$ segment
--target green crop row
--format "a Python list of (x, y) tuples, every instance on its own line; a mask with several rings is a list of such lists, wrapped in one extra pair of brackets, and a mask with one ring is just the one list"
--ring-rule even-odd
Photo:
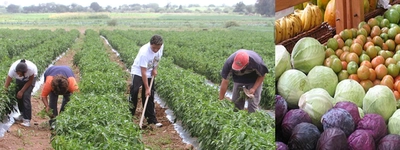
[(54, 37), (56, 37), (61, 30), (55, 30), (57, 31), (53, 32), (50, 30), (46, 30), (32, 29), (28, 30), (16, 29), (12, 30), (8, 29), (0, 29), (0, 61), (11, 58), (14, 56), (17, 56), (24, 51), (43, 43), (45, 41), (49, 40)]
[[(267, 74), (264, 82), (260, 105), (265, 109), (269, 109), (273, 108), (275, 92), (275, 82), (273, 74), (274, 60), (274, 45), (272, 32), (233, 31), (193, 31), (153, 31), (131, 30), (119, 30), (107, 31), (105, 30), (100, 33), (107, 38), (115, 49), (121, 53), (125, 51), (124, 48), (137, 48), (134, 52), (138, 51), (139, 47), (147, 43), (152, 35), (156, 33), (162, 35), (165, 41), (164, 54), (175, 59), (173, 63), (183, 68), (192, 70), (197, 73), (203, 75), (212, 82), (219, 84), (221, 80), (220, 72), (225, 61), (232, 53), (239, 49), (247, 49), (256, 51), (264, 60), (271, 73)], [(122, 55), (126, 63), (130, 64), (136, 54), (134, 55)], [(228, 87), (232, 88), (232, 81)], [(132, 44), (136, 44), (136, 47)]]
[[(180, 68), (175, 65), (173, 59), (167, 56), (160, 61), (159, 74), (157, 77), (155, 86), (157, 91), (160, 95), (167, 103), (169, 108), (173, 110), (178, 120), (182, 120), (183, 124), (193, 137), (198, 137), (202, 149), (270, 149), (274, 147), (274, 119), (270, 118), (266, 113), (262, 111), (250, 114), (244, 111), (233, 112), (233, 104), (228, 101), (218, 101), (218, 90), (203, 83), (206, 79), (204, 76), (194, 73), (190, 70)], [(113, 47), (125, 47), (117, 50), (122, 58), (134, 58), (138, 50), (124, 38), (114, 31), (101, 31), (101, 33), (109, 40)], [(146, 40), (134, 41), (131, 40), (131, 43), (145, 44)], [(145, 37), (151, 37), (150, 34), (144, 35), (145, 33), (139, 35)], [(131, 65), (131, 62), (125, 62), (125, 65)], [(116, 42), (120, 40), (125, 42)]]
[(265, 111), (259, 111), (249, 114), (245, 111), (233, 112), (234, 106), (230, 101), (220, 101), (217, 96), (218, 90), (204, 84), (205, 78), (188, 70), (177, 67), (171, 62), (174, 60), (167, 57), (160, 63), (157, 87), (157, 92), (166, 102), (169, 108), (173, 110), (175, 115), (189, 131), (191, 135), (197, 137), (202, 149), (216, 149), (220, 150), (231, 149), (271, 149), (275, 147), (274, 139), (275, 133), (274, 120)]
[[(0, 79), (2, 82), (0, 82), (0, 87), (3, 88), (5, 79), (6, 79), (9, 69), (9, 68), (13, 62), (19, 59), (26, 59), (32, 61), (37, 66), (39, 75), (43, 73), (48, 65), (70, 47), (79, 34), (79, 31), (77, 30), (66, 31), (62, 29), (59, 29), (50, 34), (56, 35), (51, 39), (46, 41), (39, 44), (34, 47), (29, 48), (23, 51), (17, 55), (15, 55), (11, 58), (4, 59), (0, 63), (1, 68), (5, 68), (0, 71), (0, 75), (1, 73)], [(13, 84), (9, 89), (8, 93), (0, 93), (0, 116), (3, 116), (9, 113), (16, 102), (15, 95), (16, 92)], [(43, 33), (38, 32), (28, 33), (24, 34), (47, 34), (47, 30), (43, 30)], [(15, 30), (16, 34), (21, 32), (19, 30)], [(13, 37), (18, 39), (18, 36), (10, 36), (9, 38)], [(6, 31), (12, 33), (14, 30)], [(40, 41), (42, 39), (35, 39)], [(10, 41), (16, 40), (15, 38)], [(11, 83), (14, 84), (14, 82)]]
[(124, 93), (126, 89), (126, 80), (128, 75), (117, 63), (110, 60), (99, 34), (93, 30), (86, 30), (84, 42), (82, 49), (74, 57), (74, 64), (79, 67), (81, 75), (79, 85), (80, 91), (72, 96), (70, 102), (66, 105), (66, 110), (57, 117), (55, 132), (56, 136), (52, 140), (52, 146), (56, 149), (145, 149), (141, 139), (141, 134), (138, 126), (132, 122), (131, 115), (128, 108), (128, 103)]

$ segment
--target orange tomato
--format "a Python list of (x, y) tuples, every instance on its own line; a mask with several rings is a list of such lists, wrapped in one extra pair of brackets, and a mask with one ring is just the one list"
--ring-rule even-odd
[(358, 78), (357, 74), (351, 74), (350, 76), (349, 74), (349, 79), (352, 79), (358, 82), (359, 83), (362, 81)]
[(369, 41), (370, 42), (366, 42), (364, 45), (364, 50), (365, 50), (370, 46), (375, 46), (373, 42)]
[(378, 64), (380, 65), (376, 66), (375, 71), (378, 79), (383, 79), (383, 77), (387, 75), (388, 71), (386, 66), (382, 64)]
[(360, 83), (360, 84), (364, 89), (366, 93), (370, 88), (374, 86), (373, 82), (369, 80), (362, 80)]
[(335, 52), (336, 56), (340, 57), (341, 55), (344, 51), (341, 49), (337, 49)]
[(365, 80), (369, 79), (370, 74), (369, 69), (367, 66), (360, 66), (357, 70), (357, 75), (360, 80)]
[(385, 75), (382, 79), (381, 81), (381, 85), (384, 85), (388, 87), (392, 90), (394, 89), (394, 81), (393, 77), (389, 75)]
[(349, 53), (348, 51), (344, 51), (344, 53), (343, 51), (339, 57), (341, 61), (346, 61), (346, 58)]
[(384, 64), (385, 60), (383, 56), (376, 56), (376, 57), (372, 59), (371, 63), (373, 68), (375, 68), (380, 64)]
[(357, 63), (358, 65), (359, 63), (359, 55), (355, 54), (357, 53), (351, 52), (346, 56), (346, 60), (348, 64), (350, 61), (353, 61)]
[(395, 80), (394, 85), (394, 90), (399, 90), (400, 88), (400, 81), (399, 80)]
[(395, 91), (393, 91), (394, 96), (395, 95), (396, 100), (399, 100), (400, 98), (400, 94), (396, 89)]
[(345, 61), (341, 61), (342, 66), (342, 70), (347, 70), (347, 65), (349, 64)]
[(365, 60), (361, 62), (360, 66), (365, 66), (369, 68), (372, 68), (372, 65), (370, 61)]
[(376, 71), (374, 69), (370, 68), (369, 67), (370, 77), (369, 75), (369, 80), (374, 81), (376, 80)]

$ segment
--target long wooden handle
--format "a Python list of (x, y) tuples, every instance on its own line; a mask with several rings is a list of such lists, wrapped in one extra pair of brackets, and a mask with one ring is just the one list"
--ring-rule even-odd
[[(150, 96), (146, 96), (146, 98), (145, 103), (143, 107), (144, 107), (142, 113), (139, 125), (140, 129), (142, 128), (144, 116), (146, 109), (149, 97)], [(149, 88), (151, 90), (153, 83), (154, 80), (154, 76), (152, 76), (152, 77)], [(142, 89), (143, 91), (143, 88)], [(151, 95), (151, 92), (150, 93)]]

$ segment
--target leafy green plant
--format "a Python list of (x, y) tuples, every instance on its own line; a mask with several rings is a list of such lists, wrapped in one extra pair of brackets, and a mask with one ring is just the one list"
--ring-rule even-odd
[(84, 42), (82, 49), (76, 54), (77, 58), (73, 59), (80, 69), (81, 79), (79, 83), (80, 89), (79, 93), (74, 93), (64, 112), (59, 115), (56, 122), (55, 135), (52, 139), (52, 145), (54, 149), (144, 149), (144, 147), (138, 125), (134, 124), (131, 119), (131, 115), (128, 108), (128, 103), (124, 94), (126, 85), (125, 79), (129, 76), (115, 63), (110, 60), (104, 47), (103, 42), (98, 33), (93, 30), (86, 30)]

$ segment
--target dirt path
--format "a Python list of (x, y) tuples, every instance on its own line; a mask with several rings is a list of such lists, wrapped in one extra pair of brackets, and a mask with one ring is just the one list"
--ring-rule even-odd
[[(40, 99), (40, 93), (43, 86), (42, 84), (38, 91), (33, 95), (31, 100), (32, 106), (32, 118), (30, 127), (25, 127), (19, 124), (20, 122), (14, 123), (4, 137), (0, 138), (0, 150), (14, 150), (18, 149), (31, 150), (52, 150), (51, 141), (50, 142), (51, 132), (48, 123), (48, 118), (39, 116), (38, 113), (45, 107)], [(192, 149), (193, 146), (183, 143), (181, 138), (167, 118), (165, 112), (166, 108), (162, 108), (159, 104), (156, 103), (156, 114), (158, 121), (162, 123), (164, 127), (158, 128), (147, 128), (143, 130), (142, 139), (146, 147), (147, 148), (155, 150), (164, 149), (170, 149), (183, 150)], [(54, 64), (57, 65), (65, 65), (71, 67), (76, 77), (77, 82), (79, 83), (79, 68), (73, 65), (73, 55), (82, 48), (83, 39), (77, 39), (75, 45), (63, 56)], [(126, 70), (125, 66), (106, 43), (105, 41), (104, 43), (111, 59), (121, 65), (120, 66)], [(140, 118), (142, 112), (141, 101), (140, 99), (138, 103), (138, 108), (135, 114), (136, 118)], [(62, 98), (60, 95), (58, 105), (58, 109), (60, 109)], [(138, 124), (139, 119), (135, 119), (134, 122)], [(127, 83), (129, 84), (132, 80), (128, 79)]]
[[(26, 150), (49, 150), (53, 149), (51, 146), (50, 139), (51, 135), (50, 128), (48, 122), (48, 118), (38, 115), (38, 113), (45, 108), (40, 98), (41, 89), (43, 88), (43, 83), (39, 90), (33, 95), (31, 99), (32, 109), (32, 118), (30, 127), (25, 127), (19, 124), (21, 122), (16, 122), (10, 127), (8, 131), (3, 138), (0, 138), (0, 149), (9, 150), (23, 149)], [(76, 52), (76, 49), (71, 49), (66, 52), (64, 56), (59, 59), (54, 65), (66, 65), (72, 68), (74, 72), (76, 77), (79, 77), (79, 69), (72, 65), (73, 56)], [(58, 108), (59, 110), (61, 106), (62, 96), (59, 96)], [(77, 82), (79, 82), (79, 78), (77, 78)], [(80, 38), (76, 41), (79, 42)]]

